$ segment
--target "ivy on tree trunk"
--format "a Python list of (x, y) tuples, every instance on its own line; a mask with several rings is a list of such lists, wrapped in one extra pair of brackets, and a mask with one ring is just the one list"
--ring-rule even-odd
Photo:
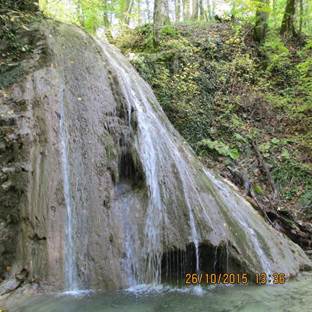
[(254, 40), (259, 43), (262, 43), (265, 39), (268, 26), (268, 14), (269, 0), (262, 0), (259, 4), (256, 11), (256, 20), (254, 30)]
[(287, 0), (284, 14), (281, 26), (280, 33), (282, 36), (287, 37), (294, 37), (298, 34), (296, 34), (295, 25), (295, 18), (296, 4), (296, 0)]

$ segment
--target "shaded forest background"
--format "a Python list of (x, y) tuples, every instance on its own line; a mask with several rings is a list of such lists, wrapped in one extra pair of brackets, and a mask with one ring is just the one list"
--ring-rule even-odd
[(44, 15), (65, 22), (77, 24), (92, 34), (105, 34), (108, 40), (118, 46), (152, 87), (168, 117), (201, 159), (207, 166), (216, 169), (238, 186), (247, 199), (277, 228), (285, 232), (306, 249), (311, 249), (312, 215), (312, 2), (308, 0), (145, 0), (65, 0), (15, 1), (1, 1), (0, 16), (1, 35), (0, 40), (1, 63), (0, 68), (0, 85), (5, 88), (20, 77), (20, 63), (35, 53), (31, 36), (31, 24), (39, 20)]

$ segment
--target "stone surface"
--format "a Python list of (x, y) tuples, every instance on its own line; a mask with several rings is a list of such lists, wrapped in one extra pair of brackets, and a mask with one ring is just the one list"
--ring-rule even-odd
[[(45, 48), (38, 68), (30, 73), (21, 81), (12, 86), (1, 99), (1, 134), (0, 145), (4, 151), (0, 157), (1, 174), (0, 207), (0, 273), (3, 278), (27, 269), (29, 280), (44, 282), (56, 289), (64, 289), (64, 269), (66, 208), (64, 198), (60, 144), (60, 105), (64, 104), (69, 147), (68, 151), (73, 204), (75, 255), (80, 288), (116, 289), (130, 285), (128, 269), (134, 271), (140, 282), (150, 282), (163, 254), (176, 250), (185, 251), (197, 235), (202, 255), (207, 247), (225, 249), (234, 267), (251, 273), (265, 269), (264, 258), (272, 271), (295, 275), (299, 270), (311, 268), (311, 263), (301, 249), (267, 224), (237, 192), (233, 187), (202, 167), (188, 147), (166, 118), (150, 89), (118, 51), (105, 44), (100, 44), (77, 27), (47, 21), (43, 23), (39, 30), (44, 36)], [(159, 193), (159, 208), (153, 205), (151, 170), (153, 166), (157, 169), (153, 176)], [(154, 149), (155, 163), (150, 166), (145, 156), (150, 152), (148, 144)], [(138, 101), (129, 108), (132, 97)], [(229, 269), (223, 260), (222, 269)], [(197, 233), (192, 233), (192, 221)], [(11, 271), (6, 273), (6, 267), (12, 267)]]
[(20, 286), (21, 282), (16, 280), (17, 279), (11, 279), (4, 282), (0, 285), (0, 296), (2, 296), (11, 292), (15, 290)]

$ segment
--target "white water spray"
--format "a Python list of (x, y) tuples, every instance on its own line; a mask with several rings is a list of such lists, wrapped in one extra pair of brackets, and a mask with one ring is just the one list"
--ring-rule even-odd
[(66, 208), (65, 237), (65, 263), (64, 267), (65, 285), (65, 289), (69, 291), (76, 291), (78, 287), (76, 266), (75, 247), (73, 235), (74, 235), (74, 230), (73, 203), (71, 194), (70, 179), (70, 174), (68, 158), (68, 146), (67, 131), (65, 121), (65, 114), (64, 103), (62, 100), (61, 104), (60, 117), (60, 135), (61, 151), (61, 155), (63, 178), (63, 184), (65, 204)]
[[(200, 238), (196, 228), (196, 224), (192, 205), (189, 200), (190, 196), (189, 192), (197, 192), (195, 188), (190, 191), (186, 184), (193, 186), (195, 184), (192, 180), (191, 175), (188, 171), (187, 165), (177, 146), (168, 134), (168, 130), (160, 121), (140, 84), (136, 80), (137, 73), (132, 69), (126, 68), (121, 61), (116, 61), (116, 55), (111, 54), (110, 51), (102, 42), (98, 41), (109, 60), (115, 72), (118, 73), (120, 84), (126, 99), (128, 111), (132, 108), (136, 109), (139, 129), (138, 143), (138, 148), (146, 174), (146, 180), (149, 190), (150, 199), (147, 214), (145, 228), (145, 237), (146, 235), (143, 257), (146, 257), (146, 271), (148, 275), (144, 278), (156, 284), (161, 283), (161, 260), (163, 251), (161, 241), (161, 235), (162, 227), (165, 223), (166, 217), (161, 199), (161, 194), (159, 182), (158, 171), (161, 167), (163, 159), (159, 159), (166, 150), (172, 155), (176, 165), (184, 193), (185, 201), (189, 214), (189, 222), (191, 233), (191, 239), (195, 247), (196, 267), (196, 271), (200, 272), (199, 257), (199, 244)], [(162, 137), (166, 147), (162, 147), (157, 140), (158, 135)], [(200, 203), (200, 197), (198, 194), (198, 200)]]

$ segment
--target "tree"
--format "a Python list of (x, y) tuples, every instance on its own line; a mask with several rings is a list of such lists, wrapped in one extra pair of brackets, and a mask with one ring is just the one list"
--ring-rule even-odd
[(140, 0), (137, 0), (137, 24), (140, 25), (141, 23), (141, 5)]
[(257, 7), (256, 14), (255, 23), (253, 36), (255, 41), (259, 43), (262, 43), (265, 39), (268, 26), (268, 18), (269, 0), (261, 0), (258, 5)]
[(103, 25), (107, 28), (109, 27), (110, 23), (108, 13), (108, 5), (107, 0), (103, 0)]
[(303, 32), (302, 31), (303, 23), (303, 0), (300, 0), (300, 12), (299, 27), (299, 33)]
[(184, 20), (189, 20), (190, 18), (190, 0), (182, 0), (183, 2), (183, 16)]
[(199, 16), (199, 5), (198, 0), (192, 0), (192, 18), (193, 20), (197, 20)]
[(199, 0), (199, 16), (202, 21), (204, 18), (205, 13), (203, 4), (203, 0)]
[(287, 0), (284, 14), (281, 26), (280, 33), (282, 36), (287, 37), (294, 37), (298, 34), (296, 34), (295, 25), (295, 18), (296, 4), (296, 0)]
[[(77, 2), (76, 0), (77, 14), (78, 20), (80, 25), (83, 27), (85, 27), (85, 22), (82, 6), (82, 4), (80, 0), (78, 0)], [(41, 8), (44, 13), (46, 9), (43, 7)], [(43, 1), (46, 2), (45, 6), (47, 5), (47, 1)]]
[(181, 20), (182, 15), (181, 12), (182, 14), (181, 9), (181, 0), (175, 0), (175, 18), (176, 22), (182, 21)]
[(130, 0), (130, 2), (127, 13), (127, 24), (129, 25), (132, 12), (134, 5), (134, 1), (136, 0)]
[(159, 45), (160, 39), (160, 33), (161, 27), (165, 24), (170, 23), (169, 14), (169, 9), (168, 0), (155, 0), (154, 7), (153, 24), (154, 22), (154, 44), (155, 46)]
[(145, 0), (146, 6), (146, 20), (148, 23), (151, 22), (151, 15), (150, 6), (150, 2), (149, 0)]
[(212, 20), (213, 16), (212, 14), (212, 10), (211, 1), (209, 0), (207, 0), (207, 4), (208, 14), (208, 20)]

